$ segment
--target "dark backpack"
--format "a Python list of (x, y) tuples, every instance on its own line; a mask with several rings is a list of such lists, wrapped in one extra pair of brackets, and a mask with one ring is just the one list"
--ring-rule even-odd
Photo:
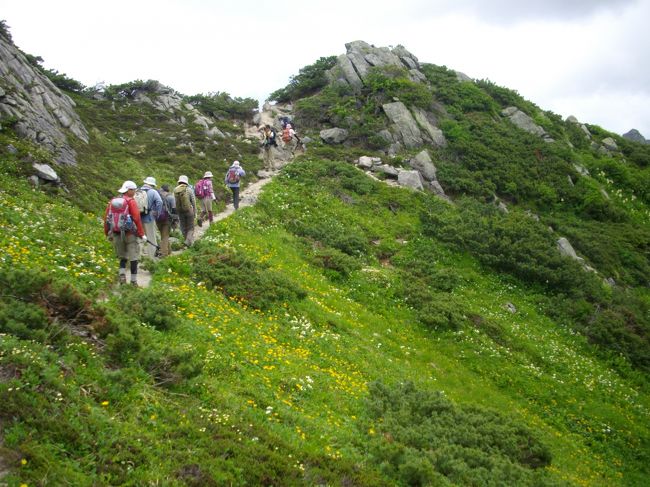
[(228, 171), (226, 180), (227, 179), (228, 183), (232, 184), (236, 184), (240, 181), (240, 177), (238, 168), (234, 167), (231, 167)]
[(118, 233), (122, 234), (135, 231), (135, 225), (129, 211), (128, 199), (124, 197), (120, 196), (111, 199), (107, 216), (106, 222), (110, 233)]
[(169, 193), (166, 193), (159, 190), (158, 192), (160, 195), (163, 203), (162, 208), (156, 219), (156, 221), (163, 223), (169, 221), (170, 221), (171, 217), (174, 212), (168, 200)]

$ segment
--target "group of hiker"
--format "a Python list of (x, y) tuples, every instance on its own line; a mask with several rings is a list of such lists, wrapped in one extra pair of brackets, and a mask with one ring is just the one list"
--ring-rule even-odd
[[(156, 178), (149, 176), (145, 178), (141, 187), (131, 180), (126, 180), (118, 191), (119, 195), (110, 200), (105, 211), (104, 226), (104, 233), (113, 244), (116, 254), (119, 259), (119, 284), (127, 284), (127, 263), (130, 263), (130, 284), (137, 286), (137, 275), (138, 265), (141, 255), (146, 255), (153, 259), (159, 257), (165, 257), (171, 254), (170, 235), (171, 231), (178, 226), (183, 236), (185, 246), (190, 247), (194, 241), (194, 221), (200, 226), (206, 221), (212, 224), (214, 220), (212, 205), (216, 198), (212, 182), (213, 176), (212, 171), (206, 171), (193, 187), (190, 183), (187, 175), (180, 175), (172, 192), (169, 185), (163, 184), (158, 190)], [(224, 183), (231, 191), (235, 210), (239, 208), (239, 199), (240, 177), (247, 175), (238, 161), (234, 161), (225, 174)], [(156, 230), (161, 234), (159, 246)]]
[[(284, 150), (293, 154), (298, 146), (303, 146), (302, 141), (297, 135), (294, 122), (286, 116), (281, 116), (279, 120), (282, 127), (281, 134), (281, 138)], [(266, 124), (259, 130), (262, 137), (262, 146), (264, 150), (264, 162), (266, 170), (271, 171), (274, 169), (271, 154), (272, 147), (278, 147), (276, 129), (269, 124)]]

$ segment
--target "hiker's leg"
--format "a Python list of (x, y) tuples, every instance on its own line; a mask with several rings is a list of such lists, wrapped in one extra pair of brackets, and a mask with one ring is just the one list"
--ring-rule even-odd
[(131, 275), (130, 282), (133, 284), (137, 284), (138, 261), (139, 260), (135, 260), (130, 262), (130, 267)]
[(205, 208), (207, 215), (208, 220), (211, 225), (213, 222), (212, 201), (213, 203), (212, 198), (206, 196), (205, 201)]
[(121, 284), (125, 284), (126, 282), (126, 267), (127, 259), (120, 259), (118, 275), (120, 285)]
[(213, 213), (214, 212), (210, 211), (208, 213), (209, 223), (212, 224), (214, 222)]
[(130, 279), (131, 283), (137, 282), (137, 272), (139, 253), (139, 246), (137, 237), (133, 234), (129, 234), (125, 236), (126, 249), (127, 253), (126, 257), (130, 263), (131, 278)]
[(233, 205), (236, 211), (237, 208), (238, 210), (239, 204), (239, 187), (233, 187), (231, 188), (233, 195)]
[(170, 226), (169, 222), (157, 222), (157, 226), (161, 236), (161, 242), (160, 244), (162, 257), (165, 257), (171, 254), (169, 240), (170, 230)]
[[(145, 232), (148, 242), (155, 244), (157, 244), (157, 240), (156, 229), (155, 221), (151, 221), (143, 224)], [(155, 252), (156, 248), (152, 245), (145, 243), (144, 253), (153, 259), (155, 256)]]

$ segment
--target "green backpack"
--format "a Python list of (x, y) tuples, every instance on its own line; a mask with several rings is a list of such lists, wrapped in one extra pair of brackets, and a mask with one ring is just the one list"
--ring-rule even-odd
[(174, 195), (176, 204), (176, 208), (179, 213), (181, 212), (185, 213), (193, 211), (193, 207), (191, 203), (190, 192), (191, 190), (188, 185), (180, 184), (174, 190)]

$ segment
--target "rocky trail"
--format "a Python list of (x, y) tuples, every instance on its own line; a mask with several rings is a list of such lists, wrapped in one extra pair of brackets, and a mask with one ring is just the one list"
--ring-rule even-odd
[[(278, 172), (282, 167), (291, 161), (293, 155), (278, 148), (272, 150), (273, 171), (261, 170), (257, 172), (258, 180), (243, 187), (240, 193), (239, 209), (250, 206), (255, 204), (262, 189)], [(290, 107), (271, 105), (267, 103), (256, 117), (253, 124), (245, 124), (245, 137), (252, 139), (261, 139), (259, 129), (266, 124), (273, 125), (277, 122), (279, 116), (291, 114)], [(151, 286), (153, 274), (142, 264), (138, 270), (138, 286), (144, 288)], [(215, 222), (225, 219), (235, 212), (234, 205), (231, 203), (226, 206), (225, 210), (214, 215)], [(194, 232), (194, 241), (200, 240), (210, 225), (206, 222), (201, 226), (195, 225)], [(172, 251), (172, 255), (178, 255), (185, 250)], [(260, 159), (264, 154), (260, 153)]]

